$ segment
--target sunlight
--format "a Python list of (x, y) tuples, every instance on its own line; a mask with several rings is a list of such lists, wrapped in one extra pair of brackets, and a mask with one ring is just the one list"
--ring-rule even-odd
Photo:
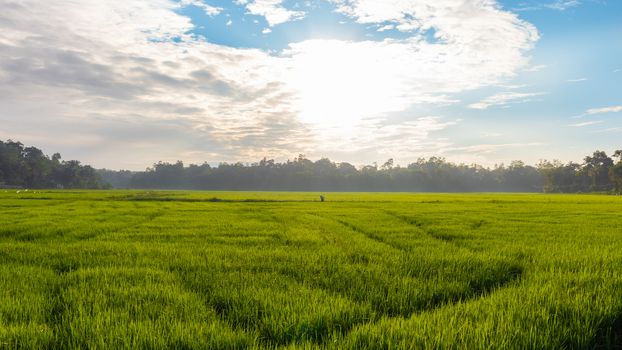
[(292, 49), (287, 52), (291, 57), (291, 75), (289, 82), (298, 94), (295, 105), (303, 122), (322, 127), (335, 127), (346, 130), (366, 118), (379, 116), (385, 113), (404, 109), (407, 104), (405, 100), (398, 92), (402, 85), (399, 80), (396, 67), (392, 67), (391, 60), (385, 60), (384, 53), (365, 42), (357, 43), (329, 40), (313, 40), (292, 45)]

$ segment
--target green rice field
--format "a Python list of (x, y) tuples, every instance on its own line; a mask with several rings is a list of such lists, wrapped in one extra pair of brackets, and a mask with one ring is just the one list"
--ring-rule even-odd
[(332, 348), (337, 349), (607, 349), (622, 348), (622, 197), (601, 195), (325, 193), (326, 202), (319, 202), (319, 193), (130, 191), (1, 191), (0, 196), (0, 349), (163, 349)]

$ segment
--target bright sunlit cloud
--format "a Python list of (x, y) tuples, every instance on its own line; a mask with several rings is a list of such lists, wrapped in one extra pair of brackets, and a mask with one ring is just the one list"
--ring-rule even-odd
[(476, 109), (486, 109), (492, 106), (507, 106), (508, 104), (523, 103), (530, 102), (535, 97), (540, 96), (548, 94), (544, 92), (530, 92), (526, 93), (516, 92), (504, 92), (490, 96), (483, 100), (479, 102), (468, 105), (469, 108)]

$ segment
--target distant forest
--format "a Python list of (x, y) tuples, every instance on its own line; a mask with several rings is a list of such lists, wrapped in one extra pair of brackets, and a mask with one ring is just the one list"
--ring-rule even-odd
[(49, 157), (35, 147), (24, 147), (21, 143), (10, 141), (0, 143), (0, 187), (57, 188), (108, 188), (143, 189), (234, 190), (304, 191), (389, 191), (422, 192), (535, 192), (573, 193), (584, 192), (622, 192), (622, 150), (615, 151), (612, 158), (602, 151), (596, 151), (590, 156), (585, 157), (582, 164), (572, 162), (565, 164), (558, 161), (541, 161), (535, 166), (526, 165), (521, 161), (513, 161), (508, 166), (500, 165), (490, 168), (474, 165), (456, 164), (439, 157), (422, 158), (404, 167), (397, 165), (390, 159), (381, 165), (367, 165), (358, 168), (346, 162), (337, 163), (324, 158), (312, 162), (303, 155), (281, 163), (265, 158), (253, 164), (233, 163), (222, 163), (214, 167), (206, 163), (185, 165), (180, 161), (175, 163), (159, 162), (144, 171), (110, 170), (104, 169), (96, 170), (77, 161), (61, 161), (61, 156), (57, 153)]
[(22, 143), (9, 140), (5, 142), (0, 141), (0, 188), (76, 188), (99, 189), (111, 187), (97, 173), (95, 169), (76, 160), (63, 161), (60, 154), (56, 153), (49, 157), (36, 147), (25, 147)]

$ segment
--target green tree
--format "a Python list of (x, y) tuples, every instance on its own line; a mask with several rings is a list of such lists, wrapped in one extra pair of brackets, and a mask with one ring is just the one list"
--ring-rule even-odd
[(57, 187), (78, 188), (102, 188), (106, 186), (94, 169), (89, 166), (82, 165), (77, 161), (60, 162), (61, 154), (55, 153), (51, 159), (36, 147), (25, 147), (22, 143), (9, 140), (5, 142), (0, 141), (0, 185), (19, 186), (31, 188), (53, 188)]
[(583, 170), (591, 180), (590, 191), (601, 191), (610, 190), (612, 186), (611, 182), (609, 180), (609, 170), (614, 164), (612, 159), (603, 151), (595, 151), (592, 156), (588, 156), (584, 158), (584, 163)]
[(613, 155), (613, 157), (618, 159), (618, 162), (609, 169), (609, 178), (613, 184), (615, 192), (622, 195), (622, 150), (616, 150)]

